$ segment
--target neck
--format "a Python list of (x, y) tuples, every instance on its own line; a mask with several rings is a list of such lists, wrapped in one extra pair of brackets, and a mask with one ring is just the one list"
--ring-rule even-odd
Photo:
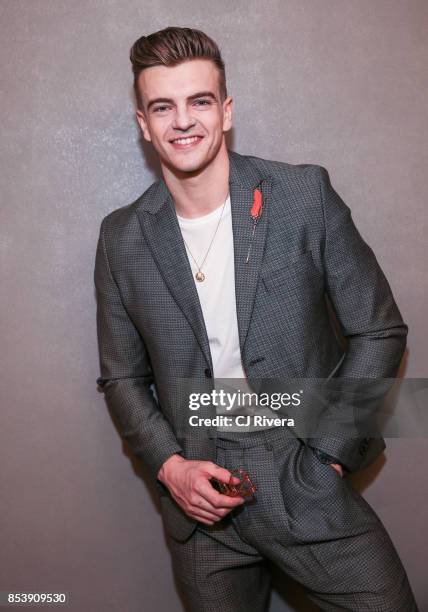
[(195, 173), (175, 173), (169, 168), (162, 166), (162, 171), (165, 182), (173, 198), (177, 214), (184, 218), (196, 218), (210, 213), (223, 204), (227, 197), (229, 190), (229, 156), (224, 142), (216, 157), (203, 169)]

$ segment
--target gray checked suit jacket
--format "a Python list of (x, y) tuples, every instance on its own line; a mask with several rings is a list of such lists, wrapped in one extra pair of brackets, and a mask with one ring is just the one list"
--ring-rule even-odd
[[(370, 247), (364, 242), (352, 221), (350, 211), (331, 186), (327, 169), (316, 165), (292, 165), (229, 152), (237, 316), (243, 366), (248, 379), (349, 377), (354, 378), (394, 378), (406, 345), (407, 326), (403, 322), (386, 279)], [(162, 178), (151, 185), (134, 203), (111, 212), (101, 223), (94, 274), (97, 297), (97, 324), (101, 375), (98, 382), (132, 452), (148, 467), (160, 491), (162, 513), (167, 531), (179, 541), (188, 538), (197, 524), (184, 514), (155, 476), (166, 459), (176, 452), (189, 459), (215, 460), (215, 440), (206, 436), (180, 436), (178, 425), (187, 407), (180, 404), (176, 390), (176, 379), (189, 378), (209, 386), (213, 384), (210, 349), (199, 299), (169, 190)], [(351, 438), (340, 434), (302, 441), (337, 458), (351, 473), (370, 463), (386, 448), (382, 438)], [(245, 263), (252, 233), (250, 211), (256, 186), (262, 191), (264, 207), (255, 235), (249, 262)], [(329, 318), (325, 295), (329, 298), (348, 344), (345, 351), (341, 348)], [(215, 416), (215, 408), (209, 407), (206, 413)]]

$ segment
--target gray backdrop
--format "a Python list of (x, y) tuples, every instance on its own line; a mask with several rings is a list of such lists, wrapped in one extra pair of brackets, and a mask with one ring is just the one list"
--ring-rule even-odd
[[(0, 4), (2, 71), (2, 197), (0, 227), (1, 301), (1, 504), (2, 554), (0, 590), (71, 591), (73, 611), (180, 611), (155, 493), (145, 474), (123, 444), (94, 382), (98, 375), (93, 278), (94, 256), (100, 221), (109, 212), (134, 200), (147, 188), (157, 171), (153, 155), (145, 156), (134, 116), (128, 48), (136, 38), (172, 24), (203, 28), (221, 45), (227, 68), (229, 92), (235, 99), (235, 127), (230, 144), (239, 152), (296, 163), (320, 163), (328, 168), (334, 186), (348, 203), (364, 238), (374, 248), (411, 330), (402, 376), (427, 376), (426, 279), (427, 106), (428, 6), (426, 0), (307, 0), (214, 2), (159, 0), (2, 0)], [(428, 609), (425, 560), (428, 551), (426, 455), (427, 439), (390, 440), (385, 454), (369, 472), (359, 474), (355, 480), (386, 525), (404, 561), (422, 611)], [(273, 595), (271, 611), (311, 610), (296, 586), (276, 575), (278, 589)]]

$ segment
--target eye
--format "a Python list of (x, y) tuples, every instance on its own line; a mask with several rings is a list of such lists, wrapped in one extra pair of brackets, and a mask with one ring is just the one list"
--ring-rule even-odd
[(194, 104), (197, 106), (207, 106), (211, 105), (211, 100), (207, 99), (197, 99), (199, 100), (195, 100)]
[(163, 113), (167, 111), (170, 107), (166, 105), (161, 105), (163, 106), (158, 106), (153, 108), (153, 112), (156, 113)]

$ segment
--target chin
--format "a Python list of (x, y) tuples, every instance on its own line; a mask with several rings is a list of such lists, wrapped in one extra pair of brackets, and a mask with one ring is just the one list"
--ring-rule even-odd
[(210, 163), (211, 159), (205, 159), (201, 160), (183, 160), (179, 163), (172, 161), (168, 164), (171, 170), (176, 172), (187, 173), (196, 173), (204, 168)]

